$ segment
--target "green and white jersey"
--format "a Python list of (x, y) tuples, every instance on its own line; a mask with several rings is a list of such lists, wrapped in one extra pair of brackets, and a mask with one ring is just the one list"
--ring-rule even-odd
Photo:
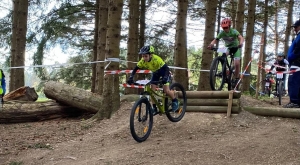
[(219, 40), (221, 39), (224, 40), (225, 44), (225, 46), (230, 48), (233, 47), (237, 47), (239, 44), (238, 36), (241, 34), (235, 29), (231, 28), (230, 29), (228, 33), (224, 32), (226, 31), (222, 31), (217, 35), (216, 39)]

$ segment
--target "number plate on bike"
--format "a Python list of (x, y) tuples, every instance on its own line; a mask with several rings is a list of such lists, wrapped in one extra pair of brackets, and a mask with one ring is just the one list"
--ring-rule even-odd
[(269, 86), (270, 84), (271, 83), (267, 82), (266, 81), (265, 86)]
[(218, 48), (217, 52), (220, 53), (227, 53), (228, 52), (228, 48), (226, 47), (222, 47), (224, 48)]
[(283, 73), (277, 73), (276, 76), (276, 78), (283, 78)]

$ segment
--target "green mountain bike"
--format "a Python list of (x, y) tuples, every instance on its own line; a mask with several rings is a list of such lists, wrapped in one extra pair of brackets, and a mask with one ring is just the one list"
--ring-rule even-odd
[[(154, 114), (151, 102), (150, 100), (156, 104), (160, 115), (165, 114), (169, 120), (173, 122), (177, 122), (181, 120), (185, 114), (187, 104), (186, 93), (182, 85), (178, 83), (172, 83), (169, 88), (173, 92), (175, 96), (178, 100), (179, 108), (175, 111), (172, 110), (172, 101), (163, 91), (159, 89), (155, 91), (151, 89), (150, 80), (144, 87), (144, 92), (140, 95), (140, 99), (136, 101), (131, 110), (130, 119), (130, 129), (132, 137), (138, 142), (142, 142), (146, 140), (150, 135), (153, 125), (153, 118)], [(156, 82), (159, 83), (158, 87), (162, 87), (161, 81)]]

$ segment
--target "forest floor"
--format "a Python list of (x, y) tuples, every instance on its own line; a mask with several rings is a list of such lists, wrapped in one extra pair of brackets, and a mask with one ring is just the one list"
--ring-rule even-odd
[[(249, 164), (273, 165), (277, 164), (284, 165), (300, 165), (300, 120), (287, 118), (257, 116), (248, 112), (244, 111), (238, 114), (234, 114), (228, 119), (225, 114), (197, 113), (187, 112), (182, 120), (177, 123), (170, 122), (165, 115), (154, 117), (154, 125), (150, 137), (144, 142), (138, 143), (132, 138), (129, 128), (129, 115), (133, 102), (123, 102), (120, 109), (109, 119), (89, 125), (82, 124), (89, 116), (82, 116), (74, 118), (64, 118), (46, 121), (12, 124), (0, 124), (0, 165), (109, 165), (113, 164), (120, 165), (130, 165), (134, 164), (153, 165), (159, 164), (214, 165), (251, 165)], [(241, 96), (241, 106), (280, 107), (276, 98), (272, 99), (257, 100), (249, 96)], [(285, 97), (283, 101), (286, 105), (289, 97)]]

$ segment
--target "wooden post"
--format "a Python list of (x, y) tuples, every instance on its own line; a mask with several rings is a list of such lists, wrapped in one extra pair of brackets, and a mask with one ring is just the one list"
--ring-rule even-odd
[(230, 117), (231, 113), (232, 104), (233, 100), (233, 91), (230, 91), (229, 94), (228, 106), (227, 111), (227, 117)]

